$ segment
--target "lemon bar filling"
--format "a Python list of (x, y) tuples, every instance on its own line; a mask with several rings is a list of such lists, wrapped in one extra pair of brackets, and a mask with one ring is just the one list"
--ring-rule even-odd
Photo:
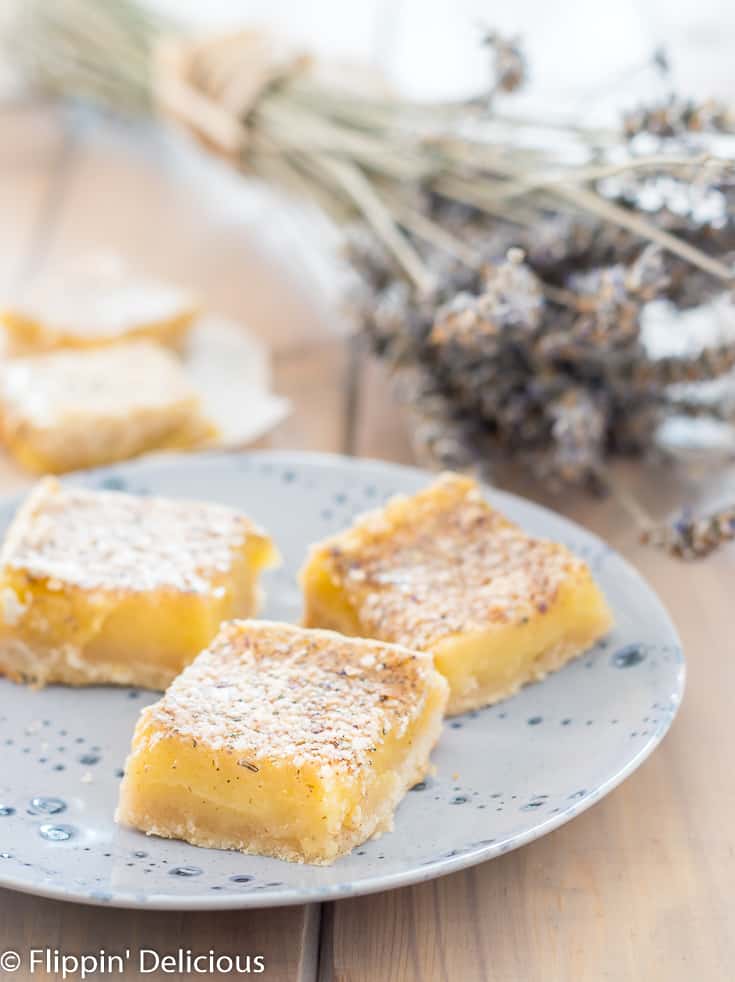
[(312, 863), (329, 863), (362, 841), (391, 827), (394, 808), (407, 789), (427, 773), (430, 751), (438, 738), (446, 697), (446, 683), (432, 668), (430, 658), (390, 646), (266, 622), (237, 622), (225, 625), (217, 639), (171, 687), (158, 705), (143, 711), (135, 735), (121, 791), (118, 819), (152, 834), (180, 838), (200, 846), (236, 849)]
[(175, 347), (181, 346), (197, 312), (197, 306), (191, 295), (181, 288), (129, 269), (114, 256), (100, 256), (94, 261), (81, 262), (38, 280), (18, 298), (0, 311), (0, 324), (6, 328), (13, 354), (34, 354), (61, 348), (86, 348), (111, 344), (122, 340), (147, 339)]
[(12, 359), (0, 367), (0, 426), (5, 444), (23, 467), (34, 473), (61, 472), (123, 460), (153, 449), (184, 449), (203, 445), (217, 436), (215, 426), (203, 415), (200, 400), (175, 355), (150, 341), (136, 341), (93, 350), (56, 352), (32, 357)]
[(259, 602), (258, 573), (277, 559), (272, 542), (243, 515), (221, 506), (63, 487), (54, 479), (43, 479), (29, 497), (9, 529), (0, 556), (0, 671), (12, 678), (36, 683), (63, 682), (70, 684), (116, 683), (162, 688), (214, 637), (223, 619), (255, 613)]
[(305, 601), (304, 623), (405, 645), (434, 654), (436, 666), (450, 683), (449, 713), (462, 712), (513, 694), (524, 683), (538, 679), (587, 649), (612, 626), (610, 611), (586, 564), (561, 545), (532, 538), (485, 503), (474, 481), (448, 474), (412, 498), (395, 498), (382, 510), (364, 517), (350, 529), (314, 547), (301, 575)]

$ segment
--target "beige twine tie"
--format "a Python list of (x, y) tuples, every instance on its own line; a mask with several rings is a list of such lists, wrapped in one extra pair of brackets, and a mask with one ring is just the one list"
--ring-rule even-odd
[(154, 54), (153, 89), (155, 102), (161, 115), (172, 120), (206, 147), (229, 159), (240, 160), (247, 150), (249, 135), (248, 119), (264, 91), (275, 83), (307, 68), (311, 62), (307, 56), (286, 54), (269, 34), (260, 30), (250, 29), (222, 35), (191, 39), (167, 38), (160, 42)]

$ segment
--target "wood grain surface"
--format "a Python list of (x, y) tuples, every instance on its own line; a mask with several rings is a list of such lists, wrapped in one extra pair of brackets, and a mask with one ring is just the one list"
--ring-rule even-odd
[[(0, 891), (0, 950), (50, 946), (73, 952), (145, 947), (264, 953), (268, 982), (390, 982), (588, 982), (692, 982), (726, 982), (735, 976), (735, 840), (732, 830), (735, 796), (731, 720), (735, 678), (733, 596), (735, 553), (731, 548), (704, 564), (685, 566), (640, 546), (626, 513), (612, 500), (549, 499), (538, 486), (519, 483), (514, 489), (553, 506), (604, 536), (636, 565), (659, 592), (681, 631), (688, 662), (688, 688), (681, 713), (661, 748), (633, 777), (590, 811), (538, 842), (474, 869), (401, 891), (327, 904), (262, 911), (175, 914), (86, 908)], [(293, 401), (293, 414), (264, 443), (273, 447), (335, 451), (412, 462), (407, 430), (390, 399), (384, 372), (358, 347), (328, 333), (317, 300), (307, 300), (299, 282), (258, 248), (258, 227), (231, 221), (177, 180), (179, 163), (157, 145), (89, 120), (67, 119), (42, 109), (4, 111), (0, 117), (0, 288), (6, 289), (69, 252), (104, 244), (137, 258), (158, 272), (193, 283), (211, 306), (246, 322), (272, 345), (276, 389)], [(622, 467), (619, 476), (659, 515), (690, 487), (663, 474)], [(22, 969), (14, 978), (39, 978)]]

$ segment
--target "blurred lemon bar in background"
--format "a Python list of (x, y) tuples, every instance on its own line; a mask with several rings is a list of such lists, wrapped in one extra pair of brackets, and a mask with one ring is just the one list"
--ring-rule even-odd
[(111, 344), (130, 339), (147, 339), (180, 349), (198, 310), (192, 295), (181, 288), (130, 269), (119, 257), (104, 253), (83, 258), (55, 270), (25, 289), (16, 300), (11, 300), (0, 308), (0, 323), (5, 329), (8, 354), (31, 354), (63, 348), (87, 348)]
[(561, 545), (531, 537), (487, 503), (475, 481), (449, 473), (415, 496), (394, 498), (382, 509), (360, 518), (353, 527), (313, 547), (301, 577), (305, 600), (305, 624), (400, 644), (433, 653), (436, 666), (451, 684), (448, 712), (454, 714), (489, 704), (514, 693), (524, 683), (541, 678), (586, 650), (612, 626), (611, 613), (586, 564)]
[(9, 527), (0, 555), (0, 674), (36, 684), (59, 682), (73, 685), (115, 683), (163, 689), (213, 638), (224, 619), (254, 615), (259, 605), (259, 572), (277, 561), (277, 552), (267, 535), (241, 513), (219, 505), (62, 486), (53, 478), (44, 478), (28, 496)]
[(98, 349), (63, 351), (0, 362), (0, 431), (4, 444), (23, 468), (34, 473), (59, 473), (111, 463), (157, 449), (187, 449), (202, 446), (215, 440), (219, 431), (203, 413), (200, 400), (177, 356), (150, 341), (136, 341)]
[(430, 753), (439, 737), (447, 694), (447, 682), (434, 670), (430, 656), (390, 645), (264, 621), (236, 621), (225, 624), (210, 646), (173, 683), (160, 702), (146, 708), (139, 718), (121, 789), (117, 820), (151, 834), (181, 839), (203, 847), (233, 849), (315, 864), (329, 863), (371, 837), (392, 827), (394, 810), (406, 791), (428, 772)]

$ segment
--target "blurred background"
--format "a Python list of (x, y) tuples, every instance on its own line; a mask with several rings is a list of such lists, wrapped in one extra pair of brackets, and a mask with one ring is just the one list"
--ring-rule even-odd
[(669, 54), (678, 84), (698, 95), (725, 94), (735, 86), (730, 58), (735, 34), (735, 12), (728, 0), (631, 0), (546, 3), (541, 0), (518, 0), (512, 4), (490, 3), (479, 0), (356, 0), (348, 5), (329, 0), (317, 0), (307, 5), (281, 0), (277, 3), (266, 0), (213, 0), (203, 5), (189, 0), (154, 0), (155, 7), (200, 26), (225, 27), (245, 23), (269, 24), (308, 47), (333, 56), (356, 58), (377, 64), (402, 89), (418, 96), (463, 96), (474, 92), (487, 82), (487, 60), (477, 42), (478, 30), (490, 26), (505, 34), (522, 34), (534, 75), (549, 98), (575, 102), (580, 98), (580, 88), (589, 88), (586, 97), (624, 73), (640, 66), (656, 48), (664, 47)]
[[(339, 236), (317, 209), (255, 179), (247, 179), (167, 126), (118, 118), (41, 99), (28, 100), (13, 73), (12, 58), (5, 61), (2, 86), (0, 162), (0, 290), (7, 297), (74, 257), (109, 249), (153, 275), (186, 287), (200, 297), (207, 310), (244, 326), (275, 361), (276, 388), (294, 386), (288, 373), (305, 351), (325, 352), (319, 365), (333, 363), (339, 386), (352, 393), (356, 367), (354, 349), (342, 344), (352, 325), (344, 313), (344, 271), (337, 259)], [(419, 100), (465, 98), (489, 87), (490, 59), (480, 40), (489, 27), (522, 42), (528, 67), (528, 84), (509, 98), (515, 112), (543, 118), (566, 117), (594, 125), (617, 124), (623, 108), (660, 99), (672, 91), (697, 99), (714, 96), (727, 101), (735, 97), (731, 55), (735, 41), (735, 9), (724, 0), (630, 0), (551, 4), (533, 0), (500, 5), (467, 0), (359, 0), (348, 5), (322, 0), (305, 5), (288, 0), (196, 3), (190, 0), (150, 0), (150, 7), (200, 31), (216, 31), (244, 25), (267, 27), (296, 46), (354, 72), (377, 70), (391, 88)], [(317, 413), (322, 389), (301, 408), (302, 382), (288, 395), (297, 409), (272, 439), (289, 444), (302, 442), (300, 428)], [(341, 448), (355, 447), (350, 398), (335, 407), (345, 429)], [(370, 449), (401, 458), (407, 453), (408, 440), (394, 451), (373, 437)]]
[[(158, 128), (59, 115), (40, 106), (33, 122), (18, 105), (7, 60), (4, 67), (5, 117), (24, 116), (23, 126), (0, 141), (0, 164), (28, 172), (12, 186), (5, 182), (0, 238), (0, 287), (19, 275), (18, 255), (27, 224), (22, 207), (36, 171), (55, 156), (64, 156), (56, 181), (70, 184), (46, 246), (50, 262), (60, 250), (77, 250), (106, 245), (133, 252), (156, 272), (190, 280), (192, 288), (206, 286), (208, 303), (220, 312), (245, 317), (255, 329), (264, 329), (275, 349), (345, 327), (335, 306), (339, 291), (329, 257), (318, 248), (303, 249), (304, 212), (259, 186), (252, 186)], [(735, 8), (726, 0), (630, 0), (551, 4), (538, 0), (493, 4), (472, 0), (355, 0), (348, 5), (328, 0), (302, 4), (289, 0), (212, 0), (204, 5), (190, 0), (150, 0), (151, 6), (198, 28), (217, 30), (238, 25), (267, 25), (307, 50), (353, 65), (375, 66), (401, 91), (420, 98), (467, 96), (488, 85), (488, 57), (478, 40), (488, 26), (521, 38), (531, 67), (528, 89), (514, 97), (513, 108), (559, 113), (572, 111), (581, 118), (608, 119), (635, 100), (661, 94), (661, 77), (651, 64), (655, 52), (664, 52), (670, 73), (665, 86), (696, 97), (735, 95), (731, 54), (735, 40)], [(307, 228), (312, 240), (320, 234), (329, 251), (334, 242), (312, 213)], [(150, 228), (149, 194), (156, 200), (157, 222)], [(252, 271), (243, 290), (245, 268)]]

